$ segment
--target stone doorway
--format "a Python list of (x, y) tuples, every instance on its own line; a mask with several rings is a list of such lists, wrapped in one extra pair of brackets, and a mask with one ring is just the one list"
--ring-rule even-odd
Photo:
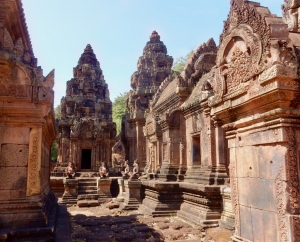
[(201, 156), (200, 139), (200, 135), (197, 135), (192, 137), (192, 164), (195, 165), (201, 165)]
[(92, 150), (90, 149), (82, 149), (81, 164), (81, 169), (91, 169), (91, 154)]

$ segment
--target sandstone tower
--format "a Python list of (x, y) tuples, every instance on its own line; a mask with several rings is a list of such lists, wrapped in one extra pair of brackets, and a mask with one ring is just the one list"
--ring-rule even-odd
[(59, 133), (58, 138), (59, 148), (58, 161), (65, 167), (69, 161), (74, 162), (77, 170), (86, 171), (97, 171), (102, 161), (110, 164), (111, 156), (111, 150), (116, 132), (115, 123), (112, 122), (112, 103), (109, 97), (109, 93), (108, 86), (105, 81), (98, 61), (93, 51), (92, 47), (88, 44), (80, 58), (77, 65), (73, 70), (74, 77), (67, 82), (66, 96), (61, 99), (61, 118), (59, 121)]
[(153, 96), (164, 79), (170, 75), (172, 71), (171, 69), (173, 62), (173, 58), (167, 54), (167, 49), (157, 32), (153, 31), (150, 37), (150, 42), (149, 40), (143, 50), (143, 54), (139, 59), (137, 65), (137, 70), (131, 77), (131, 84), (132, 90), (128, 93), (126, 108), (126, 113), (122, 123), (122, 140), (125, 145), (126, 153), (126, 158), (131, 162), (136, 159), (138, 160), (141, 170), (145, 167), (146, 159), (146, 141), (143, 132), (143, 127), (145, 124), (144, 112), (149, 108), (149, 103)]

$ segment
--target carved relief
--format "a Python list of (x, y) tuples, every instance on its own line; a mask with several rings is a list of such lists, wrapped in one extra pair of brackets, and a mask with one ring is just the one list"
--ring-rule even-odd
[(288, 140), (288, 149), (286, 153), (287, 168), (287, 176), (289, 179), (288, 185), (289, 197), (291, 212), (293, 214), (299, 212), (300, 206), (299, 201), (300, 203), (299, 186), (299, 178), (298, 169), (299, 169), (298, 165), (296, 149), (296, 141), (295, 134), (293, 128), (289, 127), (285, 129)]
[(246, 52), (242, 52), (237, 46), (233, 51), (230, 63), (226, 64), (221, 67), (221, 74), (225, 80), (227, 91), (226, 89), (226, 93), (231, 93), (235, 91), (240, 88), (240, 83), (248, 81), (251, 77), (251, 71), (248, 69), (251, 67), (249, 54)]
[(27, 166), (28, 158), (28, 145), (8, 144), (3, 144), (1, 147), (0, 166), (25, 166), (23, 167)]
[[(231, 1), (231, 7), (228, 20), (224, 22), (224, 27), (223, 32), (220, 37), (220, 49), (225, 48), (229, 40), (234, 36), (240, 36), (247, 43), (247, 47), (250, 47), (251, 55), (253, 56), (253, 60), (252, 64), (258, 64), (260, 65), (253, 68), (253, 73), (256, 73), (263, 69), (264, 69), (265, 61), (269, 52), (270, 45), (269, 40), (269, 29), (264, 19), (265, 16), (260, 14), (253, 5), (244, 2), (239, 6), (235, 1)], [(220, 65), (223, 56), (218, 54), (217, 65)], [(244, 34), (244, 38), (238, 33), (239, 32)], [(245, 31), (240, 32), (240, 27)], [(218, 53), (223, 53), (223, 51), (219, 51)], [(223, 41), (226, 45), (224, 47)], [(237, 35), (233, 34), (237, 32)], [(261, 56), (262, 52), (264, 54)], [(248, 26), (244, 25), (247, 24)]]
[(27, 87), (26, 86), (14, 85), (0, 85), (0, 95), (3, 96), (20, 97), (27, 97), (28, 95), (27, 91)]
[(199, 130), (199, 126), (198, 122), (199, 124), (198, 114), (194, 115), (192, 117), (192, 122), (193, 132), (198, 132)]
[(280, 241), (284, 242), (288, 242), (289, 241), (288, 237), (287, 224), (287, 219), (285, 213), (285, 205), (284, 201), (285, 193), (284, 182), (282, 179), (283, 169), (281, 165), (280, 168), (278, 175), (276, 176), (275, 183), (276, 198), (277, 202), (278, 220), (279, 227), (280, 229), (279, 233), (280, 237)]
[(240, 234), (240, 215), (239, 210), (238, 191), (238, 187), (236, 175), (236, 166), (235, 162), (236, 162), (234, 159), (230, 161), (229, 169), (230, 171), (230, 178), (231, 196), (233, 208), (233, 211), (235, 215), (235, 234), (238, 235)]
[(29, 150), (28, 167), (28, 171), (27, 190), (26, 195), (28, 196), (32, 196), (40, 194), (40, 183), (41, 155), (41, 151), (42, 133), (42, 129), (40, 128), (32, 128), (30, 132)]
[(16, 42), (14, 49), (16, 55), (20, 57), (22, 57), (24, 52), (24, 47), (22, 41), (22, 40), (20, 37)]
[(300, 20), (299, 11), (300, 4), (299, 0), (286, 0), (283, 2), (285, 2), (282, 6), (282, 10), (283, 18), (285, 23), (288, 24), (288, 28), (293, 31), (297, 30), (300, 26)]
[(12, 39), (9, 33), (5, 27), (4, 32), (3, 47), (11, 52), (12, 52), (14, 48), (14, 44)]
[(153, 122), (148, 122), (146, 127), (147, 131), (147, 135), (152, 135), (153, 133), (154, 135), (155, 129)]

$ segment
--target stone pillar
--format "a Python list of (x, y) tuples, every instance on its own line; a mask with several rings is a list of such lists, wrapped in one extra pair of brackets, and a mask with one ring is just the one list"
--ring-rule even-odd
[(136, 155), (136, 159), (138, 160), (139, 166), (140, 171), (143, 172), (146, 165), (146, 141), (144, 135), (143, 128), (145, 125), (145, 120), (140, 120), (136, 121), (136, 142), (137, 146)]
[(227, 143), (225, 137), (225, 133), (222, 127), (222, 121), (218, 120), (214, 121), (215, 127), (215, 134), (216, 160), (216, 164), (212, 164), (212, 167), (216, 166), (215, 167), (216, 176), (215, 177), (215, 184), (222, 185), (228, 182), (228, 178), (226, 166), (227, 154), (226, 149), (226, 145)]
[(111, 194), (110, 188), (111, 186), (111, 179), (107, 178), (108, 179), (103, 179), (97, 178), (97, 193), (99, 196), (98, 201), (100, 202), (104, 202), (112, 198)]

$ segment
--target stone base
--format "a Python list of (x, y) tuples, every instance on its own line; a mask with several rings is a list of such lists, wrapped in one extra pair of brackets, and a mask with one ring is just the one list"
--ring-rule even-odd
[(64, 188), (63, 179), (65, 178), (59, 177), (51, 177), (50, 180), (50, 187), (51, 189), (54, 193), (57, 198), (63, 197), (62, 196), (64, 192)]
[(148, 181), (143, 181), (142, 183), (145, 188), (145, 198), (142, 204), (139, 209), (142, 213), (149, 214), (153, 216), (164, 216), (175, 215), (180, 208), (182, 202), (182, 198), (178, 182), (172, 182)]
[(194, 166), (187, 169), (186, 175), (184, 179), (185, 182), (201, 184), (216, 185), (225, 185), (229, 183), (229, 180), (227, 172), (225, 168), (226, 167), (214, 167)]
[(120, 209), (125, 210), (133, 210), (138, 209), (138, 208), (141, 203), (141, 181), (137, 180), (124, 180), (124, 182), (125, 192), (123, 192), (124, 202), (123, 201), (120, 205)]
[(112, 180), (107, 178), (108, 179), (102, 179), (98, 178), (97, 183), (97, 191), (99, 198), (98, 197), (99, 202), (105, 202), (111, 199), (112, 198), (110, 189), (111, 187)]
[(230, 238), (233, 239), (230, 241), (235, 242), (252, 242), (250, 240), (244, 239), (236, 235), (234, 235)]
[(158, 180), (162, 182), (176, 182), (178, 179), (178, 175), (176, 174), (158, 174)]
[[(0, 214), (1, 229), (0, 232), (0, 241), (52, 241), (55, 223), (57, 204), (54, 194), (50, 191), (46, 196), (42, 197), (36, 201), (29, 201), (22, 203), (19, 199), (18, 207), (11, 202), (10, 203), (10, 211), (1, 211)], [(2, 202), (2, 209), (5, 205)]]
[(220, 222), (219, 224), (220, 226), (229, 230), (234, 230), (235, 228), (235, 217), (234, 213), (232, 209), (231, 192), (231, 191), (230, 187), (225, 187), (221, 189), (221, 193), (223, 198), (223, 209)]
[(63, 182), (64, 186), (64, 193), (62, 197), (62, 203), (66, 203), (71, 204), (77, 203), (78, 189), (78, 180), (73, 178), (69, 179), (70, 178), (64, 178)]
[(180, 187), (184, 201), (181, 205), (180, 209), (177, 213), (178, 216), (184, 219), (193, 223), (201, 226), (204, 228), (216, 227), (219, 226), (219, 221), (221, 217), (222, 205), (222, 197), (220, 193), (220, 186), (211, 186), (199, 184), (180, 183)]

